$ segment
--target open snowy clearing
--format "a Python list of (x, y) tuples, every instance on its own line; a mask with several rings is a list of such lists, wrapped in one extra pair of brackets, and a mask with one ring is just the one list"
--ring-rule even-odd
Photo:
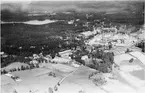
[[(140, 93), (142, 92), (138, 92), (132, 87), (131, 83), (127, 84), (118, 79), (111, 79), (107, 77), (109, 76), (105, 76), (107, 81), (107, 84), (99, 87), (100, 86), (96, 86), (92, 81), (93, 80), (88, 79), (88, 76), (93, 72), (95, 72), (95, 70), (89, 68), (84, 66), (79, 67), (81, 68), (75, 68), (68, 65), (60, 64), (52, 64), (48, 63), (43, 66), (43, 67), (30, 70), (20, 71), (13, 72), (12, 74), (16, 76), (19, 76), (22, 81), (18, 82), (14, 81), (10, 78), (4, 75), (2, 75), (2, 86), (1, 84), (2, 89), (2, 93), (10, 93), (15, 90), (19, 93), (29, 93), (30, 91), (34, 93), (49, 93), (49, 88), (52, 88), (54, 92), (55, 93), (77, 93), (81, 92), (88, 93), (98, 93), (96, 92), (103, 93)], [(66, 76), (73, 71), (75, 70), (77, 69), (79, 69), (78, 70), (68, 77), (58, 86), (58, 90), (56, 91), (54, 91), (54, 87), (58, 82), (61, 79)], [(129, 77), (131, 76), (129, 75), (124, 72), (120, 72), (119, 74), (123, 79), (125, 79)], [(140, 86), (139, 91), (143, 91), (143, 89), (144, 85), (142, 84), (140, 85), (141, 80), (140, 82), (138, 82)], [(52, 72), (55, 73), (56, 77), (51, 76), (47, 75), (50, 73), (48, 72)], [(136, 79), (132, 78), (130, 79), (135, 80)], [(131, 80), (129, 81), (133, 82)]]
[(17, 62), (15, 62), (1, 69), (2, 70), (6, 69), (4, 70), (9, 71), (11, 69), (17, 68), (21, 68), (21, 66), (28, 67), (26, 66), (30, 66), (28, 64)]

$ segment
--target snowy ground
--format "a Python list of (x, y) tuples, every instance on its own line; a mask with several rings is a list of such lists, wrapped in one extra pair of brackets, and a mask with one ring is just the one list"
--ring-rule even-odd
[[(54, 92), (55, 93), (98, 93), (144, 93), (141, 91), (144, 91), (145, 83), (141, 81), (138, 80), (140, 79), (135, 79), (135, 78), (126, 72), (129, 70), (125, 69), (121, 70), (114, 70), (115, 79), (109, 78), (108, 74), (104, 74), (105, 78), (106, 76), (107, 84), (102, 86), (97, 86), (91, 81), (93, 80), (88, 79), (88, 76), (93, 72), (95, 72), (95, 70), (89, 68), (84, 66), (79, 67), (81, 68), (76, 68), (68, 65), (60, 64), (54, 64), (48, 63), (46, 64), (40, 64), (42, 65), (41, 68), (38, 68), (30, 70), (21, 71), (13, 72), (12, 74), (16, 76), (19, 76), (22, 81), (17, 82), (12, 80), (11, 78), (7, 77), (7, 79), (5, 75), (2, 75), (2, 81), (1, 85), (2, 89), (2, 93), (12, 93), (12, 91), (17, 90), (18, 93), (30, 93), (30, 91), (33, 93), (49, 93), (49, 88), (52, 88)], [(59, 80), (66, 76), (73, 71), (75, 70), (78, 69), (77, 71), (64, 80), (64, 83), (63, 81), (59, 87), (58, 85), (58, 90), (56, 91), (54, 91), (54, 86), (57, 84)], [(50, 72), (54, 72), (56, 75), (56, 77), (50, 76), (48, 76), (49, 71)], [(135, 87), (134, 85), (135, 83)]]
[(11, 69), (17, 68), (21, 68), (21, 66), (28, 67), (26, 66), (30, 66), (28, 64), (19, 62), (15, 62), (1, 69), (2, 70), (6, 69), (4, 70), (9, 71)]

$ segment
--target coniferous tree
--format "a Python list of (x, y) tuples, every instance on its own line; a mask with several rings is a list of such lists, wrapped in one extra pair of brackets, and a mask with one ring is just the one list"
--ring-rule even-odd
[(13, 72), (11, 68), (10, 71), (11, 72)]
[(124, 52), (127, 53), (131, 51), (127, 48), (128, 49)]
[(30, 69), (36, 68), (35, 67), (35, 65), (33, 63), (30, 65)]
[(22, 69), (18, 68), (18, 72), (19, 71)]
[(8, 73), (7, 72), (4, 68), (3, 73), (4, 74)]
[(39, 64), (36, 64), (36, 68), (39, 68)]
[(32, 69), (35, 67), (33, 63), (31, 66), (32, 66)]
[(24, 66), (22, 64), (21, 69), (22, 70), (24, 70)]
[(13, 92), (14, 93), (18, 93), (15, 89)]
[(29, 66), (26, 66), (26, 70), (30, 69), (29, 68)]
[(3, 74), (3, 71), (1, 71), (1, 74)]
[(12, 72), (14, 72), (14, 68), (13, 67)]
[(30, 65), (30, 69), (33, 69), (33, 67), (31, 63)]
[(26, 67), (24, 65), (24, 70), (26, 70)]

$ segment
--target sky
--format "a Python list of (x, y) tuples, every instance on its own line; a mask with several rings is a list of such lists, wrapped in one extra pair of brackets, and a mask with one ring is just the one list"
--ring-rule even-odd
[[(93, 12), (98, 12), (115, 13), (119, 13), (117, 12), (123, 13), (127, 13), (129, 8), (129, 12), (130, 10), (134, 10), (136, 9), (136, 5), (135, 7), (133, 3), (133, 5), (129, 3), (125, 2), (126, 3), (122, 2), (107, 2), (99, 3), (101, 2), (94, 3), (94, 2), (92, 3), (90, 2), (89, 1), (99, 1), (99, 0), (80, 0), (81, 1), (85, 1), (82, 3), (78, 2), (68, 3), (70, 2), (62, 2), (64, 3), (58, 2), (31, 2), (34, 1), (63, 1), (61, 0), (2, 0), (3, 3), (2, 4), (1, 10), (6, 9), (8, 9), (12, 11), (30, 11), (28, 12), (37, 11), (46, 11), (51, 13), (52, 12), (60, 12), (65, 11), (74, 10), (78, 12), (88, 12), (86, 11)], [(102, 0), (105, 1), (123, 1), (121, 0)], [(7, 3), (5, 4), (5, 2), (12, 2), (15, 4), (7, 4)], [(78, 0), (62, 0), (65, 1), (78, 1)], [(84, 3), (86, 1), (87, 1), (89, 2), (86, 2), (88, 3)], [(124, 0), (126, 1), (128, 0)], [(23, 2), (25, 1), (25, 3)], [(22, 2), (24, 3), (21, 3)]]
[(3, 2), (24, 2), (25, 1), (25, 2), (38, 1), (143, 1), (145, 0), (0, 0)]

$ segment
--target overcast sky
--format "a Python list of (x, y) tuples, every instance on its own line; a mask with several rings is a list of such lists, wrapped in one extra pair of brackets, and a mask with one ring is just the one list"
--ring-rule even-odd
[[(80, 1), (89, 1), (85, 3), (75, 2), (71, 3), (67, 2), (50, 2), (52, 3), (48, 2), (31, 2), (34, 1), (79, 1), (77, 0), (2, 0), (4, 2), (15, 2), (12, 4), (13, 3), (9, 4), (8, 3), (4, 4), (2, 2), (2, 5), (1, 10), (5, 9), (9, 9), (9, 10), (14, 12), (17, 11), (26, 11), (31, 12), (36, 11), (40, 12), (38, 11), (46, 11), (51, 13), (52, 12), (60, 12), (72, 10), (79, 12), (101, 12), (112, 13), (110, 14), (115, 13), (125, 13), (125, 14), (130, 12), (131, 11), (143, 11), (141, 10), (140, 10), (142, 6), (143, 5), (137, 5), (136, 2), (132, 3), (122, 2), (99, 2), (93, 3), (95, 2), (88, 2), (91, 1), (100, 1), (98, 0), (79, 0)], [(122, 0), (102, 0), (105, 1), (124, 1)], [(24, 1), (22, 2), (24, 3), (19, 3), (20, 1)], [(136, 8), (138, 8), (139, 6), (139, 9)], [(124, 0), (126, 1), (128, 0)], [(24, 2), (25, 1), (25, 4)]]
[(145, 1), (143, 0), (0, 0), (3, 2), (18, 2), (23, 1), (21, 2), (28, 1), (26, 2), (37, 1)]

